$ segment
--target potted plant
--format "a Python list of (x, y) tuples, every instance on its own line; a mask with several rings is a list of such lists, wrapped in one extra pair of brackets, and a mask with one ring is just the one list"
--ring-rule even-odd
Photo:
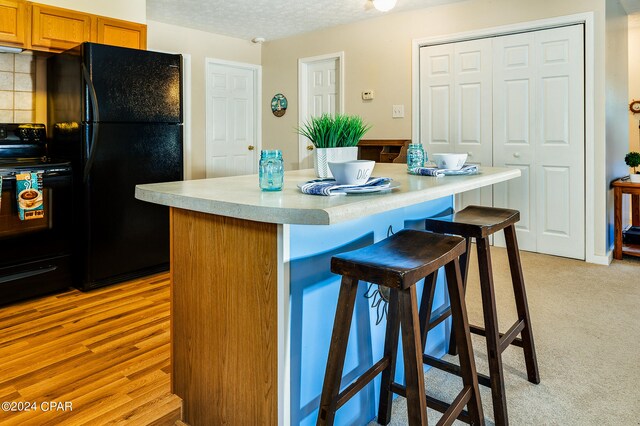
[(630, 175), (630, 181), (636, 183), (640, 183), (640, 172), (635, 169), (640, 166), (640, 152), (629, 152), (625, 157), (625, 162), (629, 167), (633, 168), (634, 173)]
[(336, 162), (356, 160), (358, 155), (358, 143), (364, 134), (369, 130), (370, 126), (364, 123), (361, 117), (339, 114), (332, 116), (326, 113), (316, 117), (312, 117), (297, 128), (297, 132), (311, 141), (315, 147), (314, 154), (314, 163), (316, 175), (321, 178), (333, 177), (328, 167), (328, 162)]

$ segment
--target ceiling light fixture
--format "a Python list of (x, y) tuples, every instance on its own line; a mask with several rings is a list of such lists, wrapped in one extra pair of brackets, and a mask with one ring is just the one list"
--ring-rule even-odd
[(372, 0), (374, 7), (378, 10), (382, 12), (387, 12), (394, 8), (397, 2), (397, 0)]

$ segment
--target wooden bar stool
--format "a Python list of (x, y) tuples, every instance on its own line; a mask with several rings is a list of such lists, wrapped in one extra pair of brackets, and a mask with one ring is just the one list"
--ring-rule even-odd
[[(469, 331), (458, 257), (464, 253), (465, 243), (463, 238), (435, 234), (422, 231), (404, 230), (380, 242), (354, 251), (333, 256), (331, 264), (331, 272), (342, 275), (340, 291), (317, 421), (317, 425), (332, 425), (337, 410), (374, 378), (382, 372), (378, 422), (387, 425), (390, 420), (393, 393), (407, 397), (409, 425), (427, 425), (427, 398), (425, 394), (422, 358), (424, 339), (421, 343), (415, 282), (425, 277), (434, 276), (438, 268), (445, 267), (457, 344), (460, 349), (460, 373), (463, 383), (463, 389), (450, 405), (432, 398), (428, 401), (438, 401), (434, 408), (445, 412), (438, 424), (449, 425), (457, 418), (471, 424), (484, 424), (483, 415)], [(381, 285), (390, 289), (390, 297), (383, 357), (340, 393), (341, 380), (359, 280)], [(399, 334), (402, 328), (402, 338), (406, 387), (394, 382)]]
[[(495, 421), (496, 425), (508, 425), (507, 409), (501, 353), (510, 345), (523, 347), (528, 379), (531, 383), (539, 384), (540, 380), (520, 259), (516, 236), (515, 225), (520, 215), (518, 211), (508, 209), (477, 206), (469, 206), (464, 209), (451, 215), (426, 219), (426, 229), (438, 233), (460, 235), (466, 239), (466, 252), (460, 258), (463, 283), (463, 292), (465, 291), (468, 272), (468, 256), (472, 239), (476, 239), (480, 277), (480, 282), (485, 328), (470, 325), (470, 332), (486, 336), (489, 367), (489, 377), (478, 373), (479, 384), (491, 387)], [(501, 230), (504, 230), (518, 317), (518, 321), (505, 333), (499, 333), (490, 252), (489, 236)], [(461, 370), (455, 365), (426, 355), (422, 359), (427, 364), (458, 375)], [(436, 314), (434, 319), (427, 321), (427, 331), (451, 315), (450, 309)], [(457, 340), (454, 336), (457, 330), (452, 329), (449, 353), (455, 356)]]

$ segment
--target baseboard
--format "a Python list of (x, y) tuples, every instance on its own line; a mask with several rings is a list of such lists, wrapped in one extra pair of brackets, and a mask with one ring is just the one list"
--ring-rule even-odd
[(607, 255), (596, 255), (594, 254), (587, 256), (586, 262), (596, 264), (603, 265), (607, 266), (610, 265), (613, 259), (613, 249), (609, 249), (607, 252)]

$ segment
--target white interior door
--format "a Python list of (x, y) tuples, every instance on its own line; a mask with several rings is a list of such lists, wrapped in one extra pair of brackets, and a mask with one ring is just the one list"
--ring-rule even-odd
[[(302, 124), (312, 117), (316, 117), (326, 113), (333, 115), (341, 111), (340, 93), (341, 89), (341, 56), (332, 56), (327, 58), (319, 59), (310, 58), (301, 60), (301, 92), (301, 109), (299, 117)], [(299, 141), (300, 159), (300, 168), (313, 168), (312, 151), (313, 145), (309, 140), (301, 136)]]
[[(491, 68), (492, 64), (490, 39), (481, 39), (471, 41), (424, 47), (420, 51), (421, 69), (421, 132), (422, 142), (428, 155), (440, 152), (468, 153), (468, 163), (486, 166), (492, 166), (492, 83)], [(492, 206), (492, 187), (486, 187), (481, 189), (465, 192), (456, 196), (456, 209), (461, 209), (471, 204)]]
[[(584, 83), (583, 30), (581, 25), (571, 26), (495, 38), (494, 43), (494, 165), (520, 168), (523, 178), (494, 186), (494, 205), (518, 209), (522, 215), (517, 227), (519, 244), (522, 249), (563, 256), (584, 259)], [(495, 240), (497, 244), (503, 244), (500, 238)]]
[(259, 142), (257, 74), (256, 66), (249, 65), (215, 62), (207, 62), (207, 105), (206, 112), (207, 116), (206, 133), (206, 177), (217, 177), (256, 173), (259, 148)]

